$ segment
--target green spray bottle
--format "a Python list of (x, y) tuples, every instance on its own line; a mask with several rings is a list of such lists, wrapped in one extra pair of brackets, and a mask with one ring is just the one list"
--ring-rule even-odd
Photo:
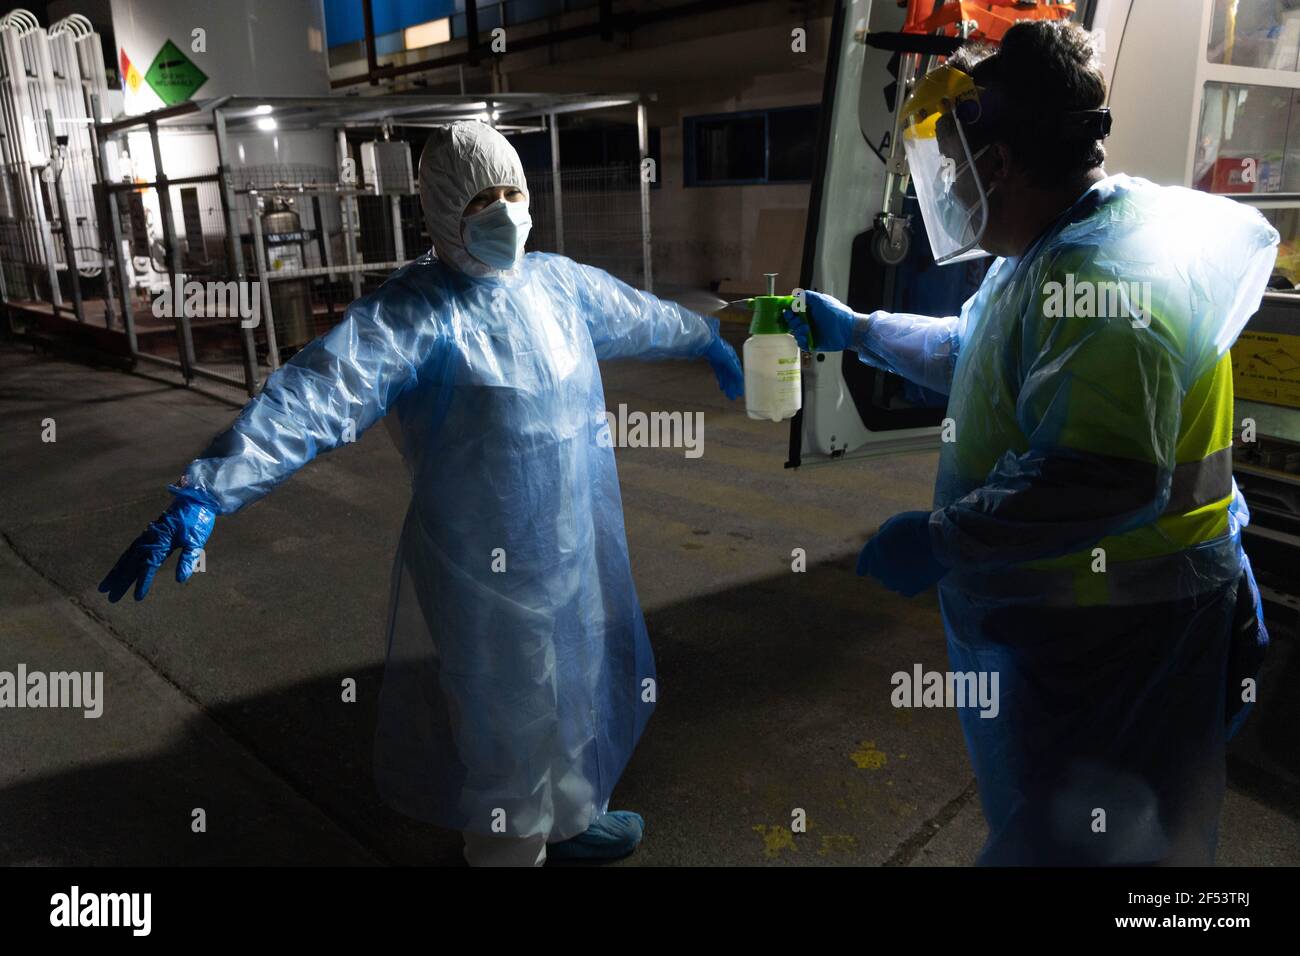
[(749, 418), (777, 422), (791, 418), (800, 410), (802, 399), (800, 350), (784, 319), (784, 312), (792, 307), (795, 296), (775, 294), (776, 273), (765, 274), (768, 294), (745, 300), (752, 312), (749, 337), (743, 345), (746, 410)]

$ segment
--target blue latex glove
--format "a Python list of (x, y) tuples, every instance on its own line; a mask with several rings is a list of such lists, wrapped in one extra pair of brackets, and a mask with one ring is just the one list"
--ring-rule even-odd
[(181, 549), (176, 568), (176, 580), (182, 584), (191, 577), (200, 553), (213, 529), (217, 511), (200, 501), (178, 496), (166, 511), (145, 530), (122, 555), (100, 584), (98, 590), (107, 594), (111, 603), (117, 603), (134, 583), (136, 601), (144, 600), (156, 572), (174, 550)]
[(645, 821), (640, 815), (629, 811), (610, 811), (598, 817), (586, 831), (568, 840), (548, 845), (547, 856), (549, 860), (605, 860), (621, 858), (630, 854), (635, 850), (644, 835)]
[(930, 512), (912, 511), (898, 514), (887, 520), (867, 543), (860, 555), (857, 566), (858, 575), (875, 577), (887, 588), (910, 598), (935, 584), (948, 573), (949, 568), (940, 562), (935, 555), (929, 533)]
[(735, 350), (723, 338), (715, 338), (704, 355), (714, 370), (720, 388), (728, 398), (733, 400), (742, 396), (744, 387), (744, 374)]
[(819, 351), (841, 351), (853, 348), (853, 339), (856, 321), (862, 317), (833, 297), (807, 289), (804, 293), (805, 309), (802, 313), (789, 309), (785, 310), (784, 317), (791, 333), (806, 352), (810, 349), (808, 334), (810, 322), (815, 348)]

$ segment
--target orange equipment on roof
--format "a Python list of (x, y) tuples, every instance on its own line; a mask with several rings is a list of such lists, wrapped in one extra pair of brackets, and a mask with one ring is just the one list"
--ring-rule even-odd
[[(907, 15), (902, 32), (934, 35), (963, 36), (963, 39), (999, 43), (1006, 31), (1018, 22), (1028, 20), (1061, 20), (1071, 18), (1075, 12), (1075, 4), (1070, 2), (1054, 3), (1037, 0), (899, 0), (899, 6), (907, 5)], [(962, 24), (973, 24), (974, 28), (963, 34)]]

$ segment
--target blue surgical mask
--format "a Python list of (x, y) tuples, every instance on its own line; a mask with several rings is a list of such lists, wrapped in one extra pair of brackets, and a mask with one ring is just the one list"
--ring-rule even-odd
[(527, 202), (512, 202), (502, 199), (494, 202), (479, 212), (463, 218), (462, 229), (466, 250), (475, 258), (493, 268), (507, 270), (514, 268), (523, 254), (525, 244), (532, 224)]

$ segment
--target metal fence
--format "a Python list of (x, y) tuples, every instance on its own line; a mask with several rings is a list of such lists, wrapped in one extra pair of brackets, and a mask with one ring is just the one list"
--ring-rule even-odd
[[(530, 213), (534, 223), (528, 246), (530, 250), (559, 252), (578, 261), (601, 268), (635, 286), (643, 287), (645, 283), (642, 237), (641, 197), (637, 165), (629, 163), (595, 167), (576, 167), (561, 170), (560, 213), (557, 221), (554, 199), (554, 177), (550, 169), (526, 171), (530, 195)], [(562, 234), (557, 236), (557, 224)]]
[[(179, 210), (186, 235), (178, 237), (187, 307), (176, 322), (158, 316), (157, 305), (168, 278), (159, 243), (153, 242), (154, 257), (147, 263), (153, 282), (139, 283), (148, 299), (134, 303), (136, 336), (140, 352), (180, 359), (189, 347), (193, 371), (210, 381), (241, 387), (251, 393), (264, 378), (298, 350), (341, 320), (347, 305), (422, 250), (418, 196), (373, 196), (360, 187), (333, 181), (328, 168), (282, 165), (236, 169), (231, 193), (238, 252), (233, 248), (215, 183), (170, 187), (172, 210)], [(130, 202), (147, 205), (150, 189), (131, 193)], [(191, 290), (204, 298), (191, 301)]]
[[(234, 98), (183, 104), (142, 115), (86, 124), (85, 146), (72, 135), (22, 182), (39, 186), (35, 171), (49, 169), (45, 227), (37, 237), (25, 230), (7, 192), (0, 222), (0, 296), (11, 317), (81, 339), (152, 365), (168, 377), (215, 386), (233, 401), (254, 393), (279, 364), (341, 320), (349, 304), (430, 247), (418, 194), (409, 178), (419, 144), (407, 156), (383, 116), (422, 110), (439, 121), (461, 104), (440, 96), (276, 101), (273, 106)], [(534, 170), (528, 174), (534, 223), (528, 249), (560, 252), (643, 287), (649, 286), (647, 202), (637, 165)], [(314, 163), (243, 164), (245, 138), (232, 151), (227, 134), (228, 116), (246, 138), (250, 119), (273, 110), (309, 131), (332, 128), (304, 121), (302, 113), (335, 117), (335, 149), (314, 148)], [(564, 109), (604, 109), (606, 100), (552, 98), (539, 104)], [(21, 252), (36, 237), (44, 243), (44, 268), (36, 270)], [(87, 182), (59, 175), (73, 166), (84, 166), (93, 159), (93, 178)], [(526, 113), (538, 106), (527, 94), (497, 105)], [(635, 107), (644, 126), (644, 106), (630, 96), (618, 101)], [(50, 247), (57, 236), (68, 254), (63, 260)], [(99, 98), (91, 95), (90, 116), (100, 115)], [(59, 285), (71, 292), (71, 308), (59, 294)], [(548, 120), (556, 150), (555, 113)], [(337, 165), (319, 164), (331, 152)]]
[[(237, 168), (233, 173), (234, 210), (248, 290), (254, 282), (260, 321), (252, 330), (253, 370), (258, 382), (310, 341), (340, 322), (349, 303), (430, 246), (418, 195), (374, 195), (331, 179), (332, 170), (322, 166), (282, 165)], [(534, 226), (528, 246), (529, 250), (555, 251), (603, 269), (632, 284), (643, 285), (640, 198), (635, 165), (562, 169), (560, 217), (564, 240), (558, 236), (551, 170), (528, 172)], [(150, 316), (136, 322), (141, 351), (174, 355), (191, 346), (195, 370), (213, 380), (246, 380), (241, 315), (251, 303), (246, 302), (234, 313), (220, 304), (181, 324)], [(181, 210), (186, 234), (180, 241), (186, 281), (233, 281), (217, 185), (205, 183), (172, 188), (172, 208)], [(165, 281), (165, 261), (158, 265)]]
[[(262, 381), (300, 348), (341, 321), (348, 304), (430, 246), (418, 195), (369, 195), (364, 185), (339, 184), (328, 167), (296, 164), (237, 167), (231, 173), (226, 212), (216, 167), (167, 169), (166, 204), (157, 185), (120, 185), (112, 190), (117, 226), (103, 230), (108, 244), (114, 235), (123, 251), (119, 266), (112, 255), (102, 283), (89, 283), (85, 310), (89, 323), (126, 333), (126, 314), (132, 315), (133, 350), (138, 356), (230, 392), (228, 397), (254, 393)], [(533, 225), (528, 250), (553, 251), (605, 270), (631, 284), (644, 286), (640, 190), (634, 165), (562, 169), (560, 211), (557, 219), (551, 170), (528, 171)], [(9, 298), (20, 298), (26, 271), (7, 271)], [(179, 289), (174, 280), (169, 243), (174, 243)], [(161, 223), (170, 215), (171, 238)], [(232, 221), (239, 242), (230, 243)], [(9, 237), (0, 233), (0, 252)]]

